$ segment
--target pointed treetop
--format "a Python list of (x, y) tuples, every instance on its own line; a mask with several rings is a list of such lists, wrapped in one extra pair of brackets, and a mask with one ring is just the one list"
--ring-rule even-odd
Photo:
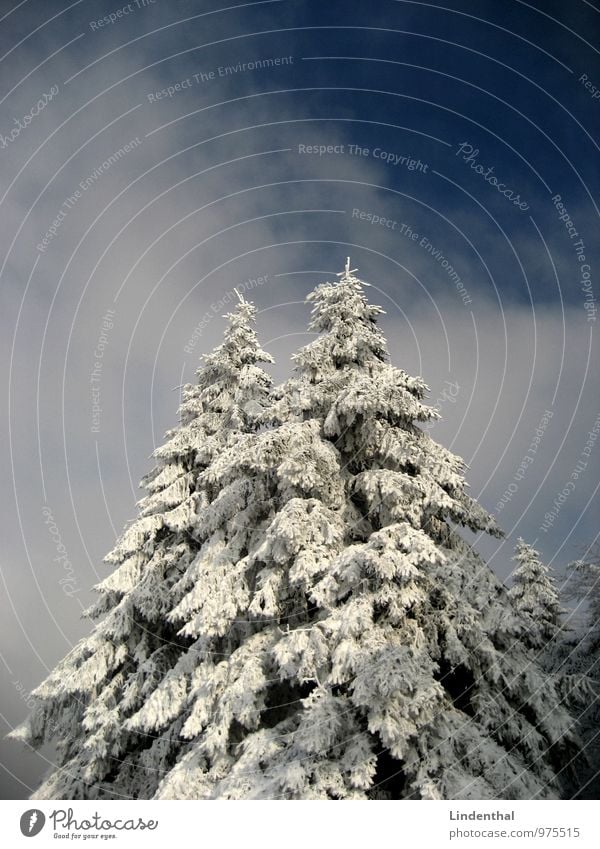
[(336, 276), (341, 278), (340, 282), (344, 282), (357, 279), (352, 275), (359, 269), (350, 269), (350, 259), (351, 258), (347, 257), (344, 271), (336, 274)]
[(224, 332), (224, 340), (212, 353), (203, 357), (205, 364), (221, 358), (225, 355), (236, 363), (273, 362), (272, 356), (261, 350), (254, 327), (257, 311), (256, 307), (251, 301), (247, 301), (238, 290), (234, 288), (238, 301), (228, 313), (223, 316), (228, 322)]
[(385, 312), (381, 307), (369, 303), (364, 292), (365, 283), (353, 274), (358, 270), (350, 268), (350, 258), (347, 259), (344, 271), (337, 274), (337, 281), (319, 284), (307, 297), (307, 301), (312, 304), (312, 315), (308, 330), (316, 331), (324, 335), (300, 351), (294, 358), (302, 362), (305, 354), (313, 369), (317, 362), (334, 361), (337, 367), (349, 363), (362, 364), (368, 360), (384, 361), (387, 357), (387, 346), (385, 338), (377, 325), (377, 319)]
[(509, 595), (518, 611), (529, 621), (528, 640), (535, 647), (543, 646), (556, 635), (560, 628), (562, 610), (560, 604), (559, 594), (549, 568), (541, 561), (539, 552), (520, 537), (516, 543), (513, 561), (518, 564), (513, 573), (513, 584), (509, 590)]

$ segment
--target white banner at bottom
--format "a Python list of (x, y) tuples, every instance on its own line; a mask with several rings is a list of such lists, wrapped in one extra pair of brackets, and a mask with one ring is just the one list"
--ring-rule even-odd
[(414, 839), (422, 847), (530, 847), (532, 842), (556, 849), (596, 849), (600, 844), (599, 826), (600, 801), (443, 802), (407, 801), (340, 802), (304, 801), (295, 802), (273, 801), (194, 801), (36, 802), (11, 800), (0, 803), (0, 839), (4, 847), (78, 844), (113, 845), (119, 849), (131, 846), (157, 847), (178, 849), (191, 840), (194, 847), (237, 847), (245, 849), (302, 849), (332, 845), (350, 849), (363, 849), (377, 845), (390, 849), (399, 849)]

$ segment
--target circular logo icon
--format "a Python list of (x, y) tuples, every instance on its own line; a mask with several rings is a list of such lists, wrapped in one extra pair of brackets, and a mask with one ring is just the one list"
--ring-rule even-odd
[(44, 826), (45, 822), (45, 815), (40, 809), (30, 809), (23, 813), (20, 820), (20, 828), (23, 835), (29, 837), (33, 837), (40, 833)]

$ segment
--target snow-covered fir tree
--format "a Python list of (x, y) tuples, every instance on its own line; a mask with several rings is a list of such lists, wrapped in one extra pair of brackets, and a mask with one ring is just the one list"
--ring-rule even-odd
[[(231, 705), (238, 683), (231, 666), (237, 652), (217, 666), (222, 682), (217, 692), (197, 689), (199, 721), (190, 728), (200, 739), (161, 785), (159, 795), (203, 794), (229, 798), (361, 798), (383, 792), (402, 798), (522, 798), (551, 796), (558, 792), (555, 771), (572, 744), (571, 719), (562, 707), (554, 683), (534, 665), (520, 638), (522, 629), (498, 580), (457, 532), (457, 526), (498, 533), (493, 521), (467, 494), (462, 461), (431, 440), (418, 426), (437, 415), (423, 403), (426, 384), (389, 364), (385, 339), (376, 321), (383, 310), (366, 302), (362, 285), (347, 265), (338, 283), (318, 286), (309, 298), (314, 310), (310, 328), (320, 335), (296, 355), (296, 376), (280, 389), (273, 416), (278, 427), (219, 459), (206, 473), (225, 484), (243, 472), (271, 482), (276, 511), (258, 548), (247, 557), (247, 574), (253, 591), (248, 609), (251, 631), (237, 651), (252, 650), (258, 666), (248, 723), (221, 706)], [(218, 717), (219, 758), (215, 762), (205, 740), (214, 733), (214, 717)]]
[[(570, 564), (568, 580), (568, 595), (570, 599), (578, 603), (579, 608), (583, 611), (583, 634), (585, 646), (585, 651), (588, 656), (600, 657), (600, 544), (596, 543), (588, 548), (584, 557)], [(600, 678), (600, 669), (597, 676)]]
[[(592, 680), (579, 666), (576, 659), (581, 650), (578, 639), (565, 619), (566, 612), (562, 607), (559, 593), (549, 567), (541, 561), (539, 552), (519, 537), (516, 545), (513, 560), (517, 565), (513, 573), (513, 582), (509, 592), (509, 597), (523, 625), (522, 642), (533, 650), (536, 663), (543, 671), (552, 676), (562, 701), (569, 709), (576, 720), (585, 712), (594, 693)], [(579, 757), (563, 770), (565, 787), (571, 788), (577, 779), (576, 774), (580, 770), (582, 761)]]
[(561, 648), (561, 667), (565, 676), (577, 683), (575, 711), (580, 735), (583, 741), (583, 754), (578, 760), (578, 774), (572, 785), (570, 794), (579, 798), (598, 799), (600, 791), (600, 547), (597, 542), (587, 548), (585, 556), (569, 565), (566, 596), (575, 606), (573, 617), (579, 624), (566, 638)]
[[(319, 285), (309, 297), (316, 339), (297, 353), (295, 376), (273, 392), (268, 414), (260, 397), (257, 417), (234, 430), (196, 464), (189, 523), (190, 550), (169, 560), (182, 532), (168, 529), (160, 559), (171, 564), (154, 584), (153, 616), (110, 663), (89, 660), (94, 680), (78, 708), (59, 695), (55, 678), (30, 724), (29, 739), (40, 739), (51, 714), (76, 717), (63, 727), (67, 750), (64, 769), (55, 773), (41, 793), (69, 798), (73, 787), (63, 775), (75, 771), (79, 796), (94, 792), (144, 798), (294, 799), (437, 798), (553, 798), (560, 793), (560, 771), (577, 744), (554, 678), (537, 667), (530, 648), (522, 642), (523, 622), (500, 583), (460, 531), (500, 533), (491, 517), (467, 494), (463, 461), (433, 441), (420, 426), (438, 416), (424, 401), (428, 386), (389, 363), (386, 341), (377, 323), (382, 310), (366, 301), (363, 285), (347, 264), (338, 281)], [(117, 609), (109, 607), (92, 638), (101, 640)], [(79, 778), (92, 751), (96, 786)], [(143, 562), (128, 596), (145, 583), (151, 560)], [(149, 547), (143, 534), (130, 556)], [(98, 757), (97, 733), (109, 751)], [(252, 371), (254, 386), (267, 387)]]
[(556, 640), (561, 630), (561, 617), (563, 613), (557, 588), (549, 569), (540, 559), (539, 552), (519, 537), (516, 545), (513, 561), (517, 564), (512, 576), (513, 582), (508, 594), (515, 608), (526, 623), (526, 632), (524, 639), (533, 649), (541, 649)]
[[(93, 619), (102, 619), (90, 636), (82, 640), (32, 694), (37, 704), (28, 721), (11, 735), (35, 746), (48, 742), (58, 743), (58, 765), (36, 794), (36, 798), (80, 798), (145, 796), (153, 786), (152, 778), (170, 752), (164, 740), (130, 731), (128, 720), (147, 700), (155, 685), (176, 662), (189, 641), (181, 638), (168, 618), (178, 581), (201, 549), (196, 532), (198, 511), (202, 512), (212, 497), (197, 483), (200, 472), (243, 432), (251, 432), (259, 428), (272, 380), (258, 365), (273, 359), (260, 348), (253, 328), (256, 308), (239, 296), (237, 308), (229, 316), (223, 343), (207, 356), (197, 372), (197, 384), (183, 386), (179, 426), (166, 434), (167, 442), (155, 450), (156, 467), (141, 481), (148, 494), (139, 502), (140, 515), (125, 531), (105, 560), (117, 568), (95, 588), (100, 598), (86, 613)], [(117, 779), (133, 761), (140, 767), (125, 783)]]

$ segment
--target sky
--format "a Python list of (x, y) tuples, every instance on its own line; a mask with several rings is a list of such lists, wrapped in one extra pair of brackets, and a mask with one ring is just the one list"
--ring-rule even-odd
[[(109, 568), (101, 561), (126, 523), (135, 517), (140, 478), (151, 468), (151, 453), (175, 422), (180, 386), (193, 378), (201, 357), (219, 343), (234, 286), (257, 303), (260, 342), (277, 360), (271, 371), (277, 382), (289, 375), (291, 354), (309, 340), (306, 294), (351, 262), (372, 300), (387, 311), (381, 322), (394, 364), (424, 378), (443, 417), (429, 432), (466, 460), (471, 493), (496, 517), (506, 534), (502, 541), (468, 536), (502, 580), (510, 582), (513, 546), (520, 535), (539, 549), (562, 583), (569, 566), (597, 537), (599, 455), (597, 307), (600, 72), (600, 4), (586, 0), (439, 0), (377, 0), (371, 3), (274, 0), (226, 5), (221, 2), (5, 0), (0, 1), (0, 277), (3, 515), (0, 675), (2, 736), (25, 718), (30, 691), (91, 627), (80, 615)], [(1, 798), (26, 798), (51, 764), (52, 752), (33, 753), (1, 740)]]

